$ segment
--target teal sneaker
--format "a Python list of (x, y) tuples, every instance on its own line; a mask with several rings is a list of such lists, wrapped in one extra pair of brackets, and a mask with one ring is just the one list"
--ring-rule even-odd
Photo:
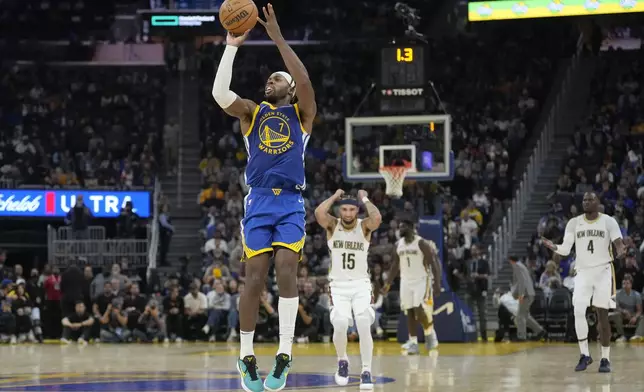
[(244, 391), (249, 392), (264, 392), (264, 387), (261, 378), (258, 374), (258, 369), (257, 364), (256, 357), (252, 355), (244, 357), (243, 359), (238, 359), (237, 364), (237, 370), (239, 371), (241, 378), (241, 384)]
[(285, 388), (287, 379), (288, 373), (291, 367), (292, 361), (289, 355), (285, 354), (278, 354), (276, 357), (274, 366), (270, 373), (267, 376), (264, 383), (264, 388), (268, 391), (275, 392), (280, 391)]

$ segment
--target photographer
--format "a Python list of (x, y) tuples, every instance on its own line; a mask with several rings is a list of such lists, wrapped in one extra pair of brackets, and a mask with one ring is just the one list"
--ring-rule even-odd
[(127, 329), (128, 318), (122, 310), (123, 304), (123, 300), (120, 298), (115, 298), (106, 310), (100, 321), (102, 326), (100, 337), (101, 341), (107, 343), (114, 343), (129, 342), (132, 333)]
[(181, 342), (183, 334), (183, 324), (184, 304), (183, 297), (180, 296), (179, 289), (177, 286), (172, 286), (168, 295), (163, 299), (163, 307), (166, 317), (165, 321), (166, 323), (166, 340), (171, 341)]
[[(260, 297), (260, 303), (256, 327), (256, 336), (258, 341), (273, 341), (278, 335), (278, 316), (272, 304), (271, 296), (265, 288)], [(244, 289), (243, 285), (240, 285), (240, 292)]]
[(157, 300), (151, 300), (145, 308), (143, 312), (138, 319), (138, 327), (134, 329), (133, 336), (138, 340), (142, 342), (153, 342), (154, 340), (163, 341), (165, 337), (163, 331), (163, 326), (160, 317)]
[(76, 340), (79, 344), (84, 345), (89, 341), (94, 320), (89, 313), (87, 313), (85, 305), (83, 301), (77, 301), (75, 305), (75, 312), (62, 319), (63, 334), (60, 342), (67, 344), (71, 343), (72, 340)]
[(472, 258), (467, 269), (467, 278), (468, 300), (469, 304), (472, 309), (477, 309), (477, 313), (479, 324), (479, 333), (483, 341), (487, 341), (487, 324), (486, 303), (488, 288), (488, 280), (490, 271), (488, 262), (485, 257), (485, 254), (479, 250), (478, 246), (473, 245), (471, 249)]
[(312, 283), (308, 280), (304, 285), (304, 293), (299, 297), (300, 303), (298, 309), (298, 313), (296, 321), (295, 334), (298, 342), (305, 342), (314, 341), (317, 339), (320, 322), (320, 315), (317, 310), (318, 297), (315, 295)]

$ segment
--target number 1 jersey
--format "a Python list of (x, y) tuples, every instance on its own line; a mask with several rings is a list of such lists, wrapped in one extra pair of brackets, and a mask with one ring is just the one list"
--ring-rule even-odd
[(357, 219), (355, 226), (349, 229), (344, 227), (339, 218), (333, 233), (328, 239), (328, 245), (331, 255), (331, 265), (329, 273), (329, 281), (346, 281), (370, 279), (367, 260), (370, 241), (365, 236), (363, 232), (361, 219)]
[(410, 243), (407, 243), (404, 238), (399, 239), (396, 245), (396, 251), (399, 257), (400, 275), (401, 279), (406, 281), (427, 279), (429, 274), (424, 264), (424, 256), (418, 243), (424, 239), (420, 236), (416, 235)]

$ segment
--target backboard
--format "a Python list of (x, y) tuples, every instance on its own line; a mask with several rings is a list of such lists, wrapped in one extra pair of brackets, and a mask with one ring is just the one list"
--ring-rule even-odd
[(345, 154), (343, 164), (344, 176), (347, 181), (358, 182), (383, 181), (382, 175), (378, 171), (380, 167), (401, 165), (406, 161), (412, 165), (405, 178), (420, 181), (444, 181), (453, 179), (453, 154), (451, 150), (451, 118), (447, 115), (423, 115), (419, 116), (350, 117), (345, 119)]

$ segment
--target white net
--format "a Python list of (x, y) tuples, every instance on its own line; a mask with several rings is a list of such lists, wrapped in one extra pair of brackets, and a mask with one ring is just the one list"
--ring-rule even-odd
[(379, 172), (384, 179), (386, 184), (386, 188), (385, 193), (390, 196), (397, 198), (403, 196), (403, 186), (405, 178), (409, 168), (404, 166), (388, 166), (379, 168)]

